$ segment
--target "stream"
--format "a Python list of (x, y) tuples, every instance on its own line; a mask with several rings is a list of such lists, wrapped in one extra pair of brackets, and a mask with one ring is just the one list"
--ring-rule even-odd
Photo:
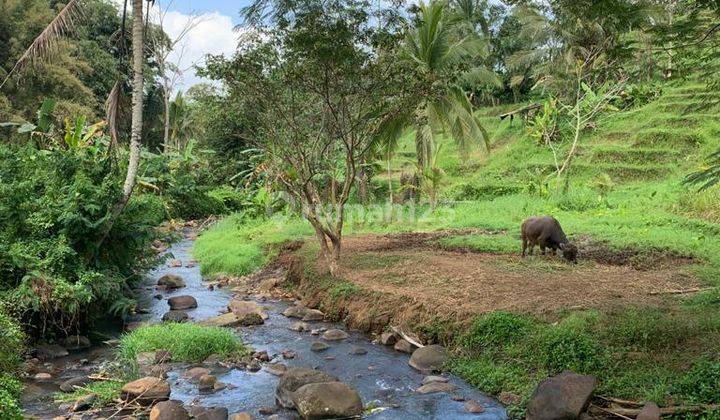
[[(464, 408), (464, 402), (453, 401), (451, 394), (441, 393), (420, 395), (414, 391), (421, 385), (424, 375), (416, 371), (408, 365), (409, 356), (373, 342), (360, 332), (350, 331), (350, 339), (330, 343), (330, 349), (318, 353), (310, 350), (311, 344), (322, 339), (307, 332), (301, 333), (289, 330), (289, 326), (297, 320), (284, 317), (282, 313), (292, 303), (280, 300), (255, 300), (270, 315), (263, 325), (240, 328), (243, 342), (257, 351), (265, 350), (272, 357), (289, 366), (312, 367), (332, 374), (358, 391), (366, 407), (374, 407), (366, 417), (374, 419), (462, 419), (466, 418), (507, 419), (504, 406), (481, 393), (459, 378), (448, 374), (449, 381), (459, 388), (452, 394), (477, 401), (486, 409), (482, 414), (470, 414)], [(171, 398), (194, 404), (226, 407), (230, 413), (245, 411), (256, 414), (261, 407), (275, 406), (274, 393), (279, 379), (265, 370), (253, 373), (246, 370), (235, 369), (218, 376), (218, 380), (232, 386), (212, 394), (200, 394), (195, 385), (181, 378), (182, 371), (169, 372), (169, 380), (172, 385)], [(167, 251), (185, 264), (181, 267), (172, 268), (164, 264), (148, 274), (147, 284), (150, 288), (164, 274), (175, 274), (184, 277), (186, 288), (163, 293), (163, 299), (153, 298), (154, 290), (145, 297), (143, 304), (149, 311), (145, 320), (159, 320), (168, 309), (166, 298), (176, 295), (192, 295), (198, 300), (198, 308), (188, 311), (190, 318), (195, 322), (226, 312), (231, 296), (225, 289), (217, 288), (211, 292), (203, 282), (199, 267), (186, 264), (192, 260), (192, 240), (182, 240)], [(340, 325), (323, 322), (310, 323), (313, 329), (345, 328)], [(279, 354), (289, 349), (296, 354), (293, 359), (285, 359)], [(365, 354), (354, 354), (359, 347), (365, 350)], [(291, 415), (291, 411), (277, 413)]]
[[(283, 363), (289, 367), (298, 366), (314, 368), (329, 373), (358, 391), (366, 409), (366, 419), (507, 419), (505, 409), (499, 402), (481, 393), (459, 378), (452, 375), (443, 375), (458, 388), (452, 393), (420, 394), (414, 391), (420, 387), (425, 376), (408, 365), (409, 356), (382, 345), (373, 343), (368, 337), (358, 331), (348, 331), (350, 337), (344, 340), (329, 342), (330, 348), (321, 352), (313, 352), (310, 348), (313, 343), (324, 340), (307, 332), (296, 332), (288, 329), (296, 320), (281, 315), (293, 302), (260, 298), (255, 300), (269, 316), (262, 325), (237, 328), (244, 343), (257, 351), (265, 350), (272, 359), (270, 363)], [(169, 309), (167, 298), (178, 295), (190, 295), (196, 298), (199, 307), (187, 311), (191, 322), (214, 317), (225, 312), (232, 295), (228, 289), (215, 287), (213, 291), (203, 281), (199, 266), (193, 262), (192, 251), (193, 241), (186, 238), (170, 247), (166, 252), (170, 258), (180, 260), (183, 266), (172, 267), (167, 262), (149, 272), (141, 288), (138, 307), (145, 309), (133, 321), (158, 322)], [(259, 410), (264, 407), (275, 407), (275, 390), (280, 378), (268, 372), (266, 363), (261, 370), (256, 372), (240, 369), (226, 369), (212, 372), (228, 387), (210, 394), (200, 393), (196, 384), (182, 377), (188, 366), (177, 367), (168, 373), (168, 381), (171, 385), (171, 399), (180, 400), (185, 406), (226, 407), (229, 413), (248, 412), (260, 419)], [(58, 413), (49, 400), (51, 389), (41, 389), (36, 386), (36, 390), (27, 394), (24, 403), (26, 413), (41, 418), (50, 418)], [(157, 279), (166, 274), (180, 275), (184, 280), (186, 287), (170, 291), (156, 290)], [(459, 397), (466, 400), (474, 400), (484, 408), (483, 413), (473, 414), (468, 412)], [(341, 325), (324, 322), (308, 322), (313, 329), (346, 329)], [(297, 412), (276, 408), (277, 418), (297, 418)], [(285, 358), (282, 353), (289, 350), (296, 354), (291, 358)], [(100, 359), (111, 357), (106, 349)], [(79, 357), (71, 355), (73, 363)]]

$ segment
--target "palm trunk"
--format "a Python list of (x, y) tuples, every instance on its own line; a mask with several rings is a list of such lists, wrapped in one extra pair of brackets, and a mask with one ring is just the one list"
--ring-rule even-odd
[(163, 87), (164, 114), (164, 127), (163, 148), (164, 153), (168, 153), (170, 148), (169, 139), (170, 141), (170, 99), (169, 84), (166, 80)]
[(99, 247), (106, 238), (114, 223), (129, 201), (136, 183), (136, 179), (139, 165), (141, 140), (143, 123), (143, 85), (144, 47), (143, 0), (133, 0), (133, 35), (132, 39), (133, 53), (133, 70), (134, 76), (133, 80), (132, 103), (131, 136), (128, 167), (123, 187), (122, 195), (109, 214), (97, 245)]

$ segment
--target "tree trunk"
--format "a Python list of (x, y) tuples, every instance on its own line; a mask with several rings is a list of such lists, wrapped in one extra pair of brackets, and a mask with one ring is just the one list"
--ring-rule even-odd
[(164, 153), (168, 153), (170, 148), (169, 142), (170, 124), (170, 98), (169, 85), (166, 79), (163, 88), (164, 112), (164, 127), (163, 148)]
[(131, 137), (129, 152), (129, 161), (126, 176), (123, 186), (122, 195), (109, 214), (97, 245), (98, 249), (106, 238), (117, 218), (123, 210), (131, 197), (135, 185), (139, 165), (141, 140), (143, 124), (143, 98), (144, 92), (143, 87), (144, 47), (143, 0), (133, 0), (133, 33), (132, 37), (133, 57), (133, 70), (134, 76), (133, 81), (132, 102)]
[(367, 172), (362, 166), (359, 171), (358, 178), (358, 197), (361, 204), (365, 205), (368, 201), (368, 190), (369, 178)]

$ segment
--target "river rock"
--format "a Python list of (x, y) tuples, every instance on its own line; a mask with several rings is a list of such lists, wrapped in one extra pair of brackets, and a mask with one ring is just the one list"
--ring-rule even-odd
[(572, 372), (566, 371), (561, 374), (541, 382), (531, 396), (527, 406), (526, 415), (527, 420), (538, 419), (572, 419), (577, 418), (587, 405), (596, 385), (596, 379), (592, 376), (576, 374)]
[(184, 282), (183, 278), (178, 275), (171, 274), (164, 275), (158, 280), (157, 285), (163, 287), (168, 290), (172, 290), (181, 288), (186, 286), (185, 282)]
[(305, 312), (304, 316), (302, 318), (303, 321), (311, 322), (316, 321), (322, 321), (324, 318), (324, 313), (319, 310), (315, 309), (307, 309)]
[(287, 371), (287, 367), (285, 364), (279, 363), (272, 363), (274, 364), (269, 364), (265, 366), (265, 370), (269, 373), (276, 376), (282, 376)]
[(323, 339), (331, 341), (335, 341), (342, 340), (349, 338), (349, 334), (346, 332), (342, 330), (338, 329), (331, 329), (327, 331), (322, 335)]
[(185, 310), (190, 309), (197, 308), (197, 303), (196, 299), (192, 296), (188, 295), (182, 295), (180, 296), (174, 296), (168, 299), (168, 303), (172, 311), (173, 310)]
[(257, 359), (252, 359), (248, 364), (246, 369), (250, 372), (256, 372), (261, 371), (262, 367), (260, 363)]
[(397, 336), (392, 332), (385, 332), (381, 334), (380, 339), (380, 343), (387, 346), (393, 346), (397, 341)]
[(51, 380), (52, 379), (52, 375), (48, 373), (44, 372), (41, 372), (34, 375), (34, 380), (41, 382), (46, 382)]
[(423, 373), (427, 373), (440, 372), (448, 359), (447, 351), (441, 345), (429, 345), (415, 350), (408, 362), (410, 366)]
[(320, 352), (326, 350), (331, 347), (329, 345), (323, 342), (318, 341), (311, 344), (311, 351), (318, 352)]
[(178, 259), (173, 259), (168, 262), (168, 266), (173, 268), (182, 267), (182, 261)]
[(156, 364), (169, 363), (172, 359), (172, 355), (170, 351), (168, 350), (163, 349), (159, 349), (155, 351), (155, 356), (154, 361)]
[(63, 382), (59, 386), (60, 390), (66, 393), (70, 393), (75, 391), (77, 387), (81, 387), (88, 384), (90, 380), (87, 376), (83, 375), (81, 376), (74, 377)]
[(636, 420), (661, 420), (661, 413), (660, 409), (656, 403), (652, 402), (647, 402), (643, 407), (640, 413), (637, 415)]
[(85, 395), (80, 398), (76, 400), (71, 409), (71, 411), (76, 412), (84, 411), (90, 409), (93, 405), (97, 399), (97, 394), (93, 393)]
[(190, 416), (183, 406), (182, 403), (176, 400), (170, 400), (168, 401), (163, 401), (156, 404), (151, 411), (149, 416), (149, 420), (189, 420)]
[(363, 355), (367, 354), (367, 350), (365, 348), (361, 347), (353, 347), (350, 352), (349, 354), (354, 355)]
[(403, 339), (399, 339), (396, 343), (395, 342), (394, 349), (403, 353), (412, 354), (416, 347), (409, 342)]
[(73, 335), (69, 336), (63, 340), (63, 345), (65, 349), (70, 351), (84, 349), (91, 347), (91, 342), (87, 337), (79, 335)]
[(228, 409), (223, 407), (204, 407), (197, 406), (189, 408), (189, 412), (195, 420), (228, 420)]
[(441, 376), (430, 375), (425, 377), (422, 382), (422, 386), (433, 382), (442, 382), (444, 383), (449, 381), (449, 378)]
[(206, 319), (199, 322), (200, 325), (222, 327), (230, 328), (240, 326), (242, 323), (234, 313), (229, 312), (215, 317)]
[(502, 391), (498, 396), (498, 401), (505, 405), (509, 405), (518, 404), (521, 402), (522, 398), (518, 395), (510, 392), (504, 391)]
[(424, 394), (436, 393), (441, 392), (448, 393), (452, 392), (458, 388), (456, 386), (448, 382), (430, 382), (430, 383), (423, 385), (416, 390), (417, 393)]
[(485, 410), (484, 406), (483, 406), (476, 401), (474, 400), (469, 400), (465, 402), (464, 407), (467, 412), (474, 414), (478, 414), (484, 412)]
[(47, 360), (54, 359), (67, 356), (69, 353), (65, 348), (59, 345), (55, 344), (44, 344), (46, 345), (41, 345), (36, 348), (36, 353), (38, 358), (42, 360)]
[(237, 413), (230, 416), (229, 420), (254, 420), (255, 418), (252, 414), (245, 412), (241, 412), (243, 413)]
[(162, 379), (153, 377), (145, 377), (126, 384), (122, 387), (121, 392), (122, 395), (125, 400), (135, 400), (142, 403), (148, 403), (154, 401), (163, 401), (168, 399), (171, 391), (168, 382)]
[(262, 415), (267, 416), (272, 415), (277, 413), (277, 409), (274, 407), (267, 406), (263, 406), (258, 409), (258, 413)]
[(137, 353), (135, 358), (137, 363), (142, 366), (145, 365), (155, 364), (155, 352), (140, 352), (138, 353)]
[(301, 387), (308, 384), (327, 382), (336, 382), (337, 378), (324, 372), (302, 367), (293, 367), (288, 369), (282, 377), (281, 377), (276, 389), (276, 399), (279, 405), (286, 408), (294, 408), (293, 397), (294, 392)]
[(209, 375), (211, 370), (203, 367), (195, 367), (187, 370), (183, 373), (183, 378), (188, 379), (191, 381), (198, 381), (200, 377), (205, 375)]
[(229, 303), (228, 308), (239, 320), (240, 325), (246, 326), (263, 324), (265, 319), (267, 319), (267, 315), (257, 303), (250, 301), (235, 299)]
[(294, 323), (289, 326), (289, 329), (293, 331), (300, 332), (308, 331), (309, 329), (309, 325), (305, 322), (300, 321)]
[(295, 391), (292, 398), (294, 406), (302, 418), (306, 419), (349, 418), (359, 416), (363, 413), (363, 405), (359, 395), (356, 391), (345, 384), (340, 382), (326, 382), (322, 383), (313, 383), (304, 385)]
[(287, 317), (300, 319), (304, 318), (305, 315), (308, 310), (308, 309), (302, 306), (294, 306), (286, 309), (283, 313), (283, 315)]
[(214, 390), (214, 387), (218, 379), (213, 375), (208, 374), (204, 374), (198, 378), (198, 389), (201, 393), (206, 392), (210, 392)]

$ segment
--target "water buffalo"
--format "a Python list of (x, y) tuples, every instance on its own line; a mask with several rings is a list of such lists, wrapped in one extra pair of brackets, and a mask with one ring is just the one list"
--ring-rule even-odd
[(564, 258), (569, 261), (575, 263), (577, 258), (577, 247), (568, 240), (559, 223), (554, 217), (548, 216), (542, 217), (531, 217), (524, 221), (521, 227), (522, 247), (522, 255), (525, 256), (528, 244), (530, 248), (529, 254), (532, 255), (534, 246), (539, 244), (542, 254), (545, 254), (546, 248), (549, 248), (554, 255), (557, 249), (560, 249)]

